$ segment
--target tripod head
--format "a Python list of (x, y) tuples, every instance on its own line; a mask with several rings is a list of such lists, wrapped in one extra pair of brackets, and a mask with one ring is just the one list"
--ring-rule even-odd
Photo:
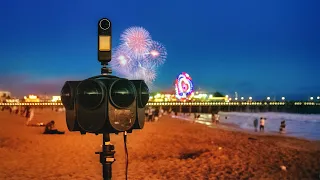
[(112, 70), (111, 67), (109, 67), (107, 62), (104, 62), (100, 64), (102, 65), (101, 69), (101, 75), (111, 75), (112, 74)]

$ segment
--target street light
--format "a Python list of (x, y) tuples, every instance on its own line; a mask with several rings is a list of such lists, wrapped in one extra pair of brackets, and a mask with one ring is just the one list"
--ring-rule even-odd
[(320, 98), (320, 96), (317, 96), (318, 101)]
[(244, 97), (241, 97), (241, 100), (244, 100)]
[(282, 97), (283, 102), (285, 99), (285, 97)]
[(313, 100), (315, 98), (311, 97), (310, 96), (310, 100)]
[(235, 98), (235, 101), (239, 100), (237, 99), (239, 98)]
[(268, 102), (270, 99), (270, 97), (267, 97)]
[(252, 100), (252, 97), (249, 97), (249, 100)]

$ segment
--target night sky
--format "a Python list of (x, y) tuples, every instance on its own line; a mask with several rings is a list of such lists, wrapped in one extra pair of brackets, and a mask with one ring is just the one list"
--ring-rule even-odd
[(19, 96), (34, 93), (55, 95), (59, 93), (65, 80), (80, 80), (100, 73), (100, 65), (97, 60), (97, 21), (104, 16), (112, 20), (113, 26), (113, 45), (118, 45), (121, 32), (131, 26), (142, 26), (150, 32), (153, 39), (161, 42), (166, 46), (168, 53), (167, 61), (158, 71), (158, 76), (155, 82), (156, 90), (170, 90), (174, 80), (179, 73), (185, 71), (192, 77), (196, 88), (209, 91), (220, 91), (233, 95), (235, 91), (241, 96), (251, 96), (255, 98), (271, 96), (306, 99), (310, 96), (320, 96), (319, 70), (320, 64), (320, 0), (247, 0), (237, 1), (225, 0), (221, 1), (209, 0), (167, 0), (155, 1), (147, 0), (143, 1), (133, 0), (92, 1), (84, 0), (57, 0), (51, 1), (41, 0), (3, 0), (0, 6), (0, 58), (1, 62), (0, 79), (0, 90), (11, 90), (14, 95)]

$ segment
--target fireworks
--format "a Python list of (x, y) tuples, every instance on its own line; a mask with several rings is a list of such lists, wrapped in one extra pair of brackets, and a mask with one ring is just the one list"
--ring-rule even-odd
[(167, 52), (165, 47), (161, 43), (152, 40), (149, 32), (141, 27), (130, 27), (124, 31), (124, 32), (121, 36), (121, 43), (114, 51), (110, 64), (114, 71), (115, 71), (120, 75), (126, 78), (131, 79), (141, 79), (145, 81), (149, 85), (147, 86), (152, 86), (152, 84), (156, 78), (156, 69), (165, 62), (167, 56)]
[(152, 40), (150, 35), (148, 31), (141, 27), (133, 27), (126, 29), (122, 35), (121, 36), (121, 40), (123, 44), (127, 46), (128, 49), (132, 52), (132, 56), (139, 59), (139, 58), (143, 58), (143, 55), (147, 53), (148, 53), (149, 48), (152, 44)]
[(149, 49), (149, 51), (146, 55), (146, 59), (152, 61), (153, 61), (154, 64), (158, 66), (163, 64), (165, 62), (167, 55), (166, 49), (165, 48), (161, 43), (154, 41), (153, 41)]
[(128, 75), (128, 74), (133, 66), (133, 61), (131, 57), (130, 58), (130, 53), (126, 47), (122, 45), (115, 49), (113, 54), (112, 55), (112, 60), (110, 63), (111, 67), (116, 71), (120, 73), (120, 74), (125, 76)]

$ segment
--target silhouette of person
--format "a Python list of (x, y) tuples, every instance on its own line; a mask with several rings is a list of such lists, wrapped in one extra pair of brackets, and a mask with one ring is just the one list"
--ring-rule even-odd
[(261, 117), (260, 120), (260, 131), (264, 131), (265, 123), (265, 118)]
[(285, 125), (285, 120), (283, 120), (282, 122), (281, 120), (280, 130), (279, 128), (280, 132), (281, 133), (285, 133), (286, 123)]
[(255, 131), (256, 133), (258, 130), (258, 119), (256, 117), (253, 122), (254, 123)]
[(43, 134), (63, 134), (66, 132), (60, 131), (59, 131), (56, 129), (54, 129), (55, 121), (51, 120), (53, 121), (51, 121), (45, 125), (45, 130)]

